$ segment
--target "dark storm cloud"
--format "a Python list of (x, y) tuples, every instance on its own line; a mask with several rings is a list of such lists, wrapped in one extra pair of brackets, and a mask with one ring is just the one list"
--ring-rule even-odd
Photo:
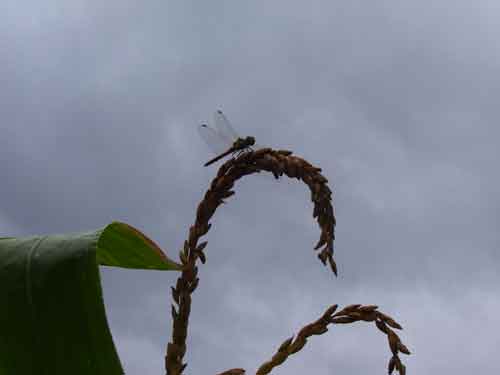
[[(194, 217), (196, 205), (215, 170), (200, 167), (209, 155), (193, 128), (221, 106), (243, 135), (252, 133), (259, 143), (288, 148), (322, 167), (334, 188), (338, 220), (336, 254), (340, 275), (336, 280), (319, 262), (311, 249), (320, 234), (312, 219), (312, 209), (306, 189), (293, 182), (248, 178), (238, 183), (236, 196), (216, 213), (208, 239), (207, 264), (200, 269), (201, 283), (194, 296), (187, 360), (192, 373), (213, 373), (231, 367), (246, 367), (249, 372), (268, 358), (284, 339), (320, 315), (329, 304), (374, 303), (403, 323), (402, 340), (416, 353), (405, 361), (414, 373), (462, 374), (498, 368), (498, 360), (491, 356), (498, 340), (491, 334), (500, 322), (490, 313), (498, 308), (498, 211), (498, 107), (496, 103), (499, 94), (498, 7), (494, 1), (376, 2), (209, 2), (82, 2), (17, 3), (10, 1), (0, 13), (0, 107), (2, 115), (0, 145), (1, 186), (0, 233), (20, 234), (88, 230), (118, 219), (141, 228), (175, 256)], [(104, 269), (102, 273), (110, 322), (128, 374), (161, 372), (163, 349), (170, 331), (168, 290), (176, 275), (154, 272)], [(372, 327), (333, 328), (329, 334), (313, 339), (310, 345), (275, 373), (354, 373), (383, 370), (390, 355), (384, 338)], [(473, 321), (467, 311), (473, 306), (477, 320)], [(480, 347), (470, 341), (471, 336), (483, 343)]]

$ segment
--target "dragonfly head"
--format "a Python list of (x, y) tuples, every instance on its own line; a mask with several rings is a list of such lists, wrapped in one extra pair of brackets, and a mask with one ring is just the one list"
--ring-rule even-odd
[(251, 146), (253, 146), (255, 143), (255, 138), (251, 136), (247, 136), (249, 137), (246, 137), (248, 145)]

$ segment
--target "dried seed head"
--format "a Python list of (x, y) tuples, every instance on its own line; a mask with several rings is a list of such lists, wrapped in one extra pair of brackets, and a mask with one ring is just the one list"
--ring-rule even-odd
[(362, 312), (370, 312), (374, 311), (379, 308), (378, 307), (377, 305), (366, 305), (364, 306), (360, 306), (358, 310)]
[(344, 315), (352, 311), (355, 311), (361, 306), (363, 305), (359, 304), (352, 304), (345, 307), (334, 315), (337, 316)]
[(171, 285), (171, 287), (172, 296), (174, 300), (178, 305), (179, 303), (179, 294), (177, 290), (173, 287)]
[(203, 265), (204, 264), (206, 263), (206, 256), (203, 251), (197, 251), (196, 253), (197, 255), (200, 259)]
[(342, 317), (335, 317), (331, 319), (331, 323), (338, 324), (346, 324), (351, 323), (356, 321), (358, 319), (356, 319), (352, 317), (344, 316), (340, 316)]
[(334, 276), (338, 276), (337, 267), (335, 262), (331, 256), (327, 259), (329, 260), (329, 264), (332, 270), (332, 272), (336, 275)]
[[(195, 289), (198, 283), (196, 263), (198, 257), (204, 264), (206, 260), (203, 250), (207, 245), (206, 241), (197, 246), (198, 240), (210, 230), (211, 226), (208, 222), (218, 207), (228, 198), (234, 195), (233, 187), (237, 179), (249, 174), (262, 171), (272, 172), (276, 179), (285, 173), (289, 176), (301, 179), (308, 185), (311, 191), (311, 197), (314, 203), (313, 216), (317, 221), (321, 230), (320, 238), (316, 245), (315, 250), (323, 248), (317, 256), (325, 266), (327, 259), (333, 272), (337, 275), (337, 268), (333, 258), (333, 241), (335, 237), (334, 232), (336, 221), (331, 200), (332, 193), (326, 184), (328, 180), (320, 173), (322, 169), (313, 166), (303, 159), (293, 156), (291, 151), (285, 150), (276, 151), (267, 148), (245, 153), (222, 164), (204, 197), (197, 209), (195, 224), (190, 228), (188, 239), (180, 256), (185, 268), (177, 282), (176, 289), (172, 289), (173, 299), (179, 302), (179, 312), (174, 320), (173, 340), (177, 346), (172, 348), (169, 343), (166, 359), (167, 372), (179, 373), (182, 357), (185, 352), (185, 341), (187, 333), (187, 321), (190, 309), (191, 294)], [(293, 337), (283, 343), (280, 351), (274, 356), (273, 360), (260, 367), (256, 374), (268, 374), (273, 367), (285, 360), (288, 354), (299, 350), (306, 344), (306, 336), (328, 332), (327, 325), (337, 306), (330, 307), (325, 314), (329, 319), (321, 318), (316, 322), (300, 332), (295, 342), (292, 342)], [(351, 321), (352, 317), (337, 317), (337, 323)], [(244, 373), (243, 369), (235, 369), (242, 371), (231, 373), (226, 371), (225, 375), (238, 375)], [(366, 312), (356, 319), (372, 317)]]
[(393, 318), (383, 313), (379, 313), (380, 318), (386, 323), (393, 328), (399, 329), (401, 330), (402, 328)]
[(393, 331), (389, 329), (387, 335), (388, 333), (388, 340), (391, 351), (394, 355), (397, 355), (398, 349), (398, 338)]
[(288, 356), (288, 353), (285, 351), (278, 351), (272, 358), (273, 367), (277, 366), (281, 364), (285, 361)]
[(320, 237), (320, 238), (316, 245), (315, 244), (314, 250), (316, 250), (320, 248), (322, 246), (327, 242), (327, 232), (322, 231)]
[(323, 251), (322, 252), (318, 254), (318, 257), (325, 266), (326, 264), (327, 254)]
[(283, 342), (280, 346), (278, 350), (280, 352), (286, 351), (290, 345), (293, 340), (293, 336)]
[(293, 354), (299, 351), (304, 347), (307, 342), (307, 339), (304, 337), (299, 337), (301, 338), (297, 338), (297, 339), (291, 346), (288, 351), (289, 354)]
[(193, 293), (193, 292), (196, 288), (197, 287), (199, 282), (199, 278), (195, 278), (193, 282), (191, 284), (188, 290), (190, 292), (188, 293)]
[(387, 334), (388, 330), (389, 330), (388, 328), (383, 321), (377, 319), (375, 322), (377, 327), (383, 332)]
[(241, 368), (237, 368), (233, 369), (227, 370), (221, 373), (215, 375), (241, 375), (245, 374), (245, 370)]
[(361, 319), (365, 321), (375, 321), (377, 319), (377, 315), (375, 311), (370, 311), (372, 312), (366, 312), (362, 313), (362, 315)]
[(177, 318), (178, 314), (173, 304), (171, 304), (171, 313), (172, 317), (174, 320), (174, 322)]
[(398, 343), (398, 347), (399, 351), (407, 355), (410, 355), (411, 353), (408, 349), (403, 343), (399, 341)]
[(179, 253), (179, 257), (181, 261), (182, 265), (186, 265), (188, 264), (188, 260), (187, 257), (182, 250)]
[(391, 375), (393, 373), (395, 366), (396, 362), (395, 360), (395, 356), (392, 356), (388, 364), (388, 374)]
[(203, 250), (206, 246), (208, 243), (208, 241), (204, 241), (199, 244), (198, 245), (195, 250), (196, 251), (203, 251)]
[(334, 304), (336, 305), (333, 305), (328, 308), (323, 316), (326, 317), (328, 316), (329, 317), (335, 312), (338, 307), (338, 304)]

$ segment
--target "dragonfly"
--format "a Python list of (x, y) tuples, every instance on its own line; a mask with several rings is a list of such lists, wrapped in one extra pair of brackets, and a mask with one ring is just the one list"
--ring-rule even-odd
[(217, 110), (213, 116), (213, 121), (215, 128), (206, 124), (203, 124), (198, 127), (199, 134), (204, 141), (217, 156), (203, 164), (205, 167), (210, 165), (231, 154), (238, 154), (254, 148), (262, 148), (255, 144), (255, 138), (251, 136), (248, 136), (244, 138), (239, 136), (221, 110)]

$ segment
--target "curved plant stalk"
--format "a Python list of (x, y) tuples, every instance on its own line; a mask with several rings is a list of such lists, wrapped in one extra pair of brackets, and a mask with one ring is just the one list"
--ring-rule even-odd
[[(396, 321), (387, 315), (377, 311), (378, 306), (374, 305), (369, 305), (363, 306), (358, 304), (354, 304), (346, 307), (335, 314), (334, 313), (339, 305), (331, 305), (318, 320), (303, 327), (299, 332), (293, 341), (293, 336), (283, 342), (276, 353), (271, 360), (266, 362), (258, 368), (256, 375), (262, 375), (269, 374), (273, 368), (283, 363), (290, 355), (294, 354), (300, 350), (305, 346), (308, 337), (315, 335), (320, 335), (328, 331), (327, 324), (346, 324), (361, 321), (375, 321), (377, 327), (388, 336), (389, 345), (393, 355), (389, 361), (388, 370), (390, 375), (396, 367), (401, 375), (405, 375), (406, 369), (399, 358), (398, 351), (408, 355), (411, 353), (407, 348), (400, 340), (399, 336), (392, 330), (388, 326), (399, 329), (403, 329)], [(228, 373), (223, 373), (219, 375), (231, 375)]]
[[(318, 257), (325, 266), (327, 261), (333, 273), (337, 276), (337, 267), (333, 257), (333, 242), (335, 238), (334, 230), (336, 222), (332, 200), (332, 192), (327, 185), (328, 180), (321, 174), (321, 170), (300, 157), (293, 156), (291, 151), (265, 148), (255, 151), (249, 151), (229, 160), (222, 165), (197, 209), (195, 223), (190, 227), (188, 238), (179, 254), (183, 267), (182, 275), (177, 279), (176, 287), (172, 287), (172, 296), (177, 307), (172, 304), (171, 311), (173, 320), (172, 341), (168, 343), (165, 358), (166, 375), (180, 375), (188, 364), (182, 362), (186, 351), (186, 338), (191, 305), (191, 295), (198, 285), (196, 260), (200, 259), (203, 264), (207, 261), (204, 251), (207, 241), (198, 243), (199, 239), (208, 232), (211, 226), (209, 221), (220, 204), (235, 193), (232, 189), (236, 181), (246, 175), (263, 171), (272, 172), (276, 179), (284, 174), (291, 178), (297, 178), (307, 184), (311, 192), (311, 199), (314, 205), (313, 216), (318, 223), (321, 231), (320, 237), (314, 249), (319, 250)], [(330, 318), (337, 306), (332, 306), (320, 320), (303, 328), (293, 343), (291, 338), (284, 342), (272, 360), (262, 365), (257, 374), (268, 374), (272, 368), (280, 364), (290, 355), (301, 349), (310, 335), (323, 333), (327, 331), (326, 325), (330, 323), (338, 324), (360, 320), (365, 320), (369, 317), (377, 320), (377, 326), (385, 328), (390, 340), (394, 355), (394, 364), (404, 375), (404, 369), (397, 356), (397, 350), (404, 352), (398, 345), (399, 339), (386, 325), (381, 317), (386, 316), (381, 313), (370, 310), (370, 316), (359, 304), (348, 307)], [(244, 369), (236, 368), (224, 372), (218, 375), (239, 375), (245, 373)]]

